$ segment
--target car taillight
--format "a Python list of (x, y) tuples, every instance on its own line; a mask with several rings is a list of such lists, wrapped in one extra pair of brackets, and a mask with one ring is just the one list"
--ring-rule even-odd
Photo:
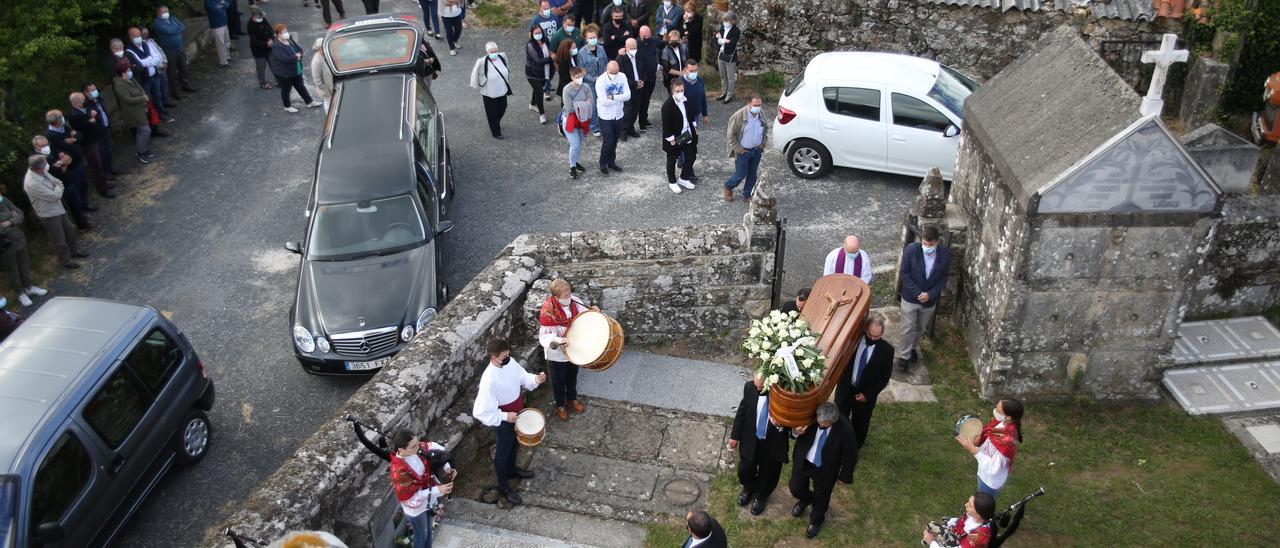
[(207, 375), (204, 367), (202, 362), (203, 361), (198, 359), (197, 362), (197, 366), (203, 378), (207, 379)]
[(778, 112), (778, 120), (780, 124), (784, 125), (788, 123), (796, 117), (796, 113), (784, 107), (779, 107)]

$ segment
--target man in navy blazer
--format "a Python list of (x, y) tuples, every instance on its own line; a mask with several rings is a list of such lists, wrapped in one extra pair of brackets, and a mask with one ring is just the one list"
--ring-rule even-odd
[(837, 481), (850, 485), (858, 458), (858, 448), (855, 433), (847, 418), (840, 414), (836, 404), (827, 401), (820, 403), (816, 411), (816, 423), (792, 430), (798, 436), (792, 458), (793, 464), (789, 487), (792, 494), (798, 501), (791, 511), (793, 517), (801, 517), (808, 506), (812, 505), (809, 524), (805, 532), (806, 537), (812, 539), (818, 534), (825, 519), (831, 496)]
[(727, 537), (721, 525), (705, 511), (701, 510), (689, 511), (686, 518), (689, 535), (682, 546), (684, 548), (727, 548)]
[(921, 232), (922, 241), (909, 244), (904, 250), (900, 267), (901, 343), (896, 364), (905, 371), (908, 364), (918, 359), (917, 345), (921, 334), (929, 328), (936, 311), (936, 304), (947, 281), (951, 256), (949, 250), (940, 244), (940, 231), (936, 226), (926, 225)]

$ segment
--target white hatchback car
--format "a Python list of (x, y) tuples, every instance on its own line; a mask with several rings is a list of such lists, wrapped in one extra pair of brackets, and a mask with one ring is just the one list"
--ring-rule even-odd
[(832, 52), (818, 55), (809, 63), (804, 72), (786, 84), (773, 127), (773, 146), (783, 153), (793, 173), (802, 178), (818, 178), (835, 166), (848, 167), (922, 177), (933, 167), (938, 167), (946, 180), (952, 179), (964, 99), (979, 86), (976, 82), (935, 61), (906, 55), (870, 52)]

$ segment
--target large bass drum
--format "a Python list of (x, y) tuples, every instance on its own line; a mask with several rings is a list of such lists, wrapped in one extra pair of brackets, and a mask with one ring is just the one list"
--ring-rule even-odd
[(565, 336), (568, 342), (564, 351), (570, 362), (587, 370), (598, 371), (606, 370), (616, 362), (623, 348), (624, 336), (623, 330), (618, 322), (602, 312), (592, 310), (576, 315), (570, 323)]

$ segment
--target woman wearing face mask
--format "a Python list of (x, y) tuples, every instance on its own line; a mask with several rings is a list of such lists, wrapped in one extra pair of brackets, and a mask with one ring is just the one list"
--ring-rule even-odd
[(580, 297), (573, 295), (571, 286), (565, 279), (557, 278), (550, 283), (550, 294), (541, 307), (539, 315), (539, 343), (544, 349), (544, 357), (549, 366), (556, 408), (556, 415), (563, 421), (568, 420), (567, 406), (571, 406), (576, 414), (585, 411), (585, 406), (578, 401), (576, 386), (578, 368), (569, 361), (563, 349), (569, 343), (565, 336), (569, 323), (579, 314), (588, 310), (599, 311), (597, 307), (588, 307)]
[[(698, 139), (695, 114), (692, 109), (687, 108), (683, 81), (673, 80), (670, 91), (671, 95), (663, 105), (662, 110), (663, 149), (666, 154), (666, 172), (670, 191), (679, 195), (683, 189), (694, 190), (696, 185), (691, 181), (693, 166), (696, 160)], [(679, 179), (676, 175), (676, 163), (683, 156)]]
[(586, 170), (579, 162), (580, 146), (593, 118), (595, 101), (592, 87), (585, 83), (586, 70), (581, 67), (574, 67), (569, 74), (571, 80), (561, 92), (562, 108), (560, 120), (561, 128), (569, 143), (569, 177), (575, 179)]
[(685, 3), (678, 28), (688, 49), (689, 57), (701, 62), (703, 45), (703, 17), (700, 12), (697, 0), (690, 0)]
[(526, 46), (526, 77), (532, 90), (529, 109), (538, 113), (539, 117), (539, 123), (546, 124), (544, 105), (544, 89), (553, 72), (553, 64), (557, 56), (550, 51), (544, 39), (543, 28), (535, 27), (529, 30), (530, 39)]
[(499, 52), (496, 42), (487, 42), (486, 47), (487, 54), (476, 61), (471, 72), (470, 87), (479, 89), (484, 103), (484, 108), (491, 135), (497, 139), (503, 139), (501, 128), (501, 120), (507, 108), (507, 97), (514, 94), (509, 83), (509, 69), (506, 54)]
[(664, 85), (670, 92), (670, 85), (673, 80), (683, 75), (684, 63), (689, 57), (688, 47), (682, 43), (679, 30), (673, 30), (666, 34), (667, 44), (661, 51), (659, 61), (663, 76)]
[(251, 20), (247, 26), (247, 33), (249, 37), (251, 53), (256, 65), (256, 72), (260, 88), (266, 90), (272, 89), (273, 85), (267, 81), (268, 56), (270, 56), (275, 33), (271, 24), (265, 19), (265, 14), (261, 8), (253, 6)]
[(303, 50), (292, 37), (284, 24), (277, 24), (275, 28), (276, 36), (272, 43), (269, 64), (280, 88), (282, 101), (285, 112), (296, 113), (297, 109), (291, 106), (291, 90), (296, 90), (308, 107), (320, 107), (324, 103), (312, 99), (303, 82)]
[(999, 492), (1008, 479), (1016, 453), (1017, 447), (1023, 440), (1021, 432), (1021, 421), (1024, 411), (1023, 406), (1019, 400), (1010, 398), (999, 400), (993, 412), (993, 419), (985, 425), (976, 444), (963, 437), (956, 437), (957, 441), (977, 459), (978, 492), (988, 494), (994, 499), (998, 497)]
[(565, 39), (557, 42), (556, 57), (556, 61), (555, 65), (558, 78), (555, 93), (558, 98), (571, 79), (571, 70), (577, 67), (576, 57), (579, 51), (572, 39)]
[(463, 0), (442, 0), (443, 3), (440, 8), (440, 14), (443, 24), (450, 55), (456, 55), (457, 44), (460, 38), (463, 27), (463, 20), (465, 13)]
[(737, 26), (737, 17), (734, 12), (729, 11), (724, 14), (721, 28), (715, 35), (719, 47), (717, 55), (717, 62), (722, 84), (722, 94), (716, 99), (726, 103), (732, 101), (736, 85), (737, 50), (741, 35), (741, 31)]
[(138, 161), (144, 164), (150, 164), (153, 156), (149, 148), (151, 129), (149, 122), (147, 106), (148, 97), (140, 85), (133, 78), (131, 63), (125, 59), (118, 59), (115, 68), (116, 76), (113, 80), (113, 89), (120, 111), (119, 118), (124, 126), (133, 130), (135, 137), (135, 145)]

